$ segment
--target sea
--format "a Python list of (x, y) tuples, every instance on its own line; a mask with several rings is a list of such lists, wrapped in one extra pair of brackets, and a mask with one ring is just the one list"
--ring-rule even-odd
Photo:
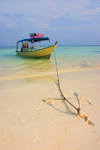
[(63, 45), (65, 46), (58, 46), (52, 54), (50, 59), (40, 59), (30, 58), (19, 56), (16, 53), (16, 47), (0, 47), (0, 82), (5, 81), (10, 81), (18, 79), (22, 80), (21, 81), (25, 79), (32, 79), (34, 82), (34, 78), (38, 77), (38, 81), (40, 81), (41, 77), (43, 77), (51, 75), (56, 75), (56, 65), (55, 60), (56, 58), (57, 66), (57, 67), (59, 74), (63, 73), (80, 71), (85, 70), (100, 69), (100, 46), (67, 46)]

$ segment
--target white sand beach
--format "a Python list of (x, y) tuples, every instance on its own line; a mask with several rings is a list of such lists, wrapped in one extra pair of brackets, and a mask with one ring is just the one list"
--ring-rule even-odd
[[(61, 89), (66, 96), (67, 99), (71, 102), (77, 107), (78, 103), (74, 94), (75, 91), (77, 93), (81, 103), (81, 114), (86, 115), (93, 124), (89, 125), (85, 120), (77, 115), (77, 111), (65, 101), (60, 99), (60, 93), (55, 82), (56, 77), (52, 76), (48, 76), (40, 79), (38, 78), (30, 78), (12, 81), (1, 81), (0, 84), (0, 150), (90, 150), (100, 150), (100, 69), (96, 70), (87, 70), (74, 72), (64, 73), (59, 75), (60, 77)], [(44, 100), (47, 98), (51, 98), (51, 100)]]

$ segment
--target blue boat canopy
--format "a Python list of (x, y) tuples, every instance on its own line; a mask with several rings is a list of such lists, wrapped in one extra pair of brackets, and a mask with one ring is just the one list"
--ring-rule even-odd
[(40, 38), (30, 38), (21, 40), (16, 43), (18, 44), (20, 42), (26, 41), (30, 42), (34, 43), (32, 42), (36, 42), (48, 40), (50, 39), (47, 37), (42, 37)]

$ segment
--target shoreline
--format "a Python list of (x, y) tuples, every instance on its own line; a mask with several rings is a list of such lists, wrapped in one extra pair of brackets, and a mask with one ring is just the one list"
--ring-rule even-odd
[[(18, 80), (16, 81), (21, 80), (23, 80), (27, 79), (25, 80), (30, 79), (28, 80), (32, 79), (30, 80), (36, 80), (41, 79), (39, 80), (44, 79), (45, 79), (49, 77), (50, 76), (56, 76), (57, 72), (56, 74), (56, 69), (55, 67), (55, 71), (51, 73), (49, 72), (46, 74), (47, 73), (43, 74), (30, 75), (24, 76), (26, 75), (21, 75), (17, 76), (13, 75), (10, 76), (0, 77), (0, 82), (3, 83), (1, 82), (6, 82), (13, 81), (11, 82)], [(68, 73), (73, 74), (78, 72), (81, 73), (82, 72), (96, 70), (94, 71), (100, 70), (100, 67), (92, 68), (87, 68), (89, 69), (83, 68), (79, 69), (77, 66), (76, 68), (67, 70), (58, 70), (58, 73), (62, 75), (65, 74), (70, 74)]]
[[(61, 89), (66, 96), (68, 100), (77, 106), (77, 101), (74, 95), (74, 91), (78, 94), (81, 104), (81, 113), (87, 116), (91, 122), (93, 122), (94, 126), (88, 125), (86, 121), (78, 116), (76, 110), (71, 107), (66, 101), (59, 100), (60, 96), (56, 83), (56, 77), (52, 76), (46, 78), (33, 80), (31, 79), (25, 82), (25, 79), (18, 81), (7, 82), (7, 81), (2, 82), (0, 89), (0, 123), (1, 121), (0, 128), (0, 149), (8, 150), (12, 149), (21, 150), (21, 149), (28, 150), (26, 149), (33, 150), (46, 150), (44, 149), (53, 150), (85, 150), (83, 149), (100, 150), (100, 130), (99, 126), (100, 122), (100, 91), (99, 85), (100, 81), (100, 70), (98, 69), (96, 70), (90, 70), (71, 72), (63, 73), (59, 74), (60, 79)], [(46, 98), (51, 98), (51, 101), (45, 101)], [(55, 100), (53, 98), (59, 98)], [(90, 102), (91, 104), (87, 103)]]

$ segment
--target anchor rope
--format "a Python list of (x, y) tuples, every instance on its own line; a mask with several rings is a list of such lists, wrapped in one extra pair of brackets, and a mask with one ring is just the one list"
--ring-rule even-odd
[(58, 84), (58, 88), (61, 94), (61, 95), (63, 98), (65, 100), (73, 107), (77, 110), (78, 114), (80, 114), (80, 104), (78, 100), (79, 106), (79, 108), (76, 108), (72, 103), (68, 101), (62, 92), (60, 86), (59, 76), (58, 71), (57, 63), (55, 50), (54, 49), (55, 61), (56, 66), (57, 78)]
[[(78, 94), (75, 92), (74, 94), (76, 97), (78, 101), (79, 107), (79, 108), (76, 108), (73, 104), (68, 101), (62, 92), (60, 86), (59, 78), (58, 69), (57, 63), (55, 50), (54, 49), (55, 61), (56, 66), (57, 78), (58, 84), (58, 88), (61, 94), (61, 95), (63, 98), (65, 100), (73, 107), (76, 109), (79, 116), (80, 117), (84, 119), (86, 123), (87, 121), (88, 125), (90, 125), (94, 126), (94, 124), (90, 121), (86, 115), (80, 114), (80, 106), (80, 102), (78, 98)], [(90, 102), (90, 104), (91, 104), (91, 103)]]
[(62, 97), (65, 99), (65, 97), (61, 90), (60, 85), (60, 83), (58, 71), (58, 67), (57, 63), (55, 50), (54, 49), (55, 61), (56, 66), (57, 78), (58, 84), (58, 88), (60, 92)]
[(54, 49), (55, 61), (56, 66), (57, 78), (59, 82), (59, 77), (57, 64), (56, 55), (55, 51)]
[[(67, 100), (65, 96), (62, 92), (61, 88), (60, 87), (60, 83), (58, 71), (58, 67), (57, 63), (55, 50), (54, 49), (55, 60), (56, 68), (57, 76), (58, 86), (57, 86), (60, 92), (60, 93), (64, 100)], [(70, 102), (69, 101), (69, 103), (70, 103)]]

